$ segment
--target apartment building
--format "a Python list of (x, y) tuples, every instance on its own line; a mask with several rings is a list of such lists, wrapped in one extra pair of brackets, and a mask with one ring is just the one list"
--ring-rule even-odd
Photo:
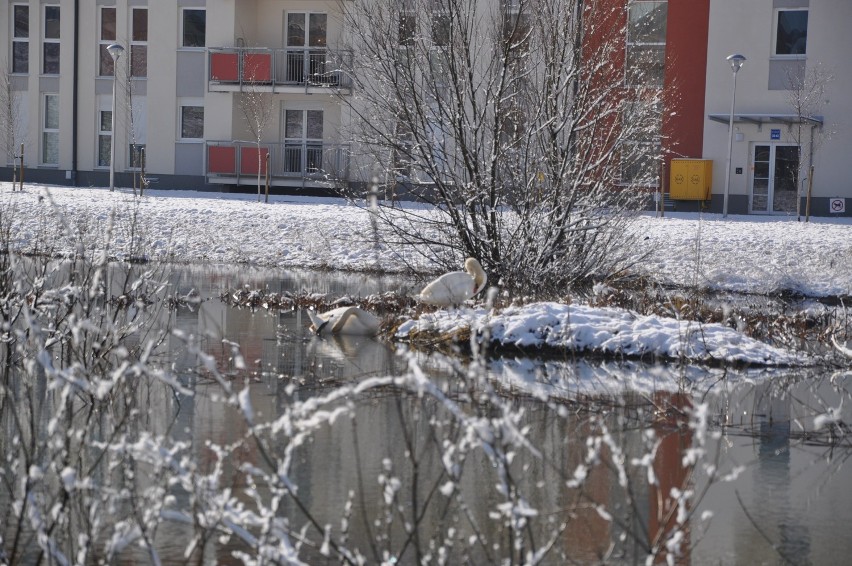
[[(346, 146), (340, 136), (341, 108), (338, 97), (351, 93), (349, 77), (338, 70), (346, 55), (334, 50), (341, 32), (337, 1), (225, 0), (183, 0), (149, 3), (144, 0), (102, 0), (91, 2), (6, 1), (0, 13), (0, 29), (8, 30), (8, 40), (0, 44), (0, 59), (6, 66), (14, 125), (5, 137), (7, 165), (23, 143), (26, 180), (71, 185), (107, 185), (113, 142), (115, 146), (115, 179), (118, 186), (131, 186), (133, 174), (143, 167), (159, 188), (210, 189), (257, 182), (258, 169), (264, 178), (268, 167), (273, 186), (323, 189), (348, 179)], [(261, 101), (268, 114), (261, 125), (246, 118), (245, 108)], [(122, 45), (115, 67), (108, 45)]]
[[(852, 37), (847, 28), (852, 19), (852, 3), (833, 0), (766, 0), (747, 2), (732, 0), (710, 0), (706, 75), (705, 116), (702, 157), (713, 161), (713, 174), (711, 210), (718, 211), (723, 203), (734, 73), (725, 57), (735, 52), (747, 58), (737, 73), (729, 187), (729, 212), (739, 214), (805, 214), (810, 186), (810, 213), (821, 216), (852, 216), (852, 181), (849, 172), (849, 160), (852, 155), (852, 97), (848, 96), (852, 88)], [(806, 101), (798, 111), (790, 98)]]
[[(142, 165), (159, 188), (228, 188), (253, 185), (268, 175), (272, 188), (320, 191), (370, 180), (352, 160), (350, 99), (356, 95), (351, 71), (354, 53), (347, 50), (342, 4), (336, 0), (186, 0), (150, 3), (144, 0), (55, 1), (9, 0), (0, 11), (0, 29), (8, 30), (8, 39), (0, 44), (14, 114), (14, 131), (3, 133), (7, 165), (23, 144), (28, 180), (83, 186), (107, 184), (114, 140), (116, 184), (128, 187)], [(626, 91), (650, 87), (663, 89), (659, 135), (633, 141), (649, 158), (621, 171), (625, 187), (663, 158), (660, 182), (675, 209), (722, 211), (726, 200), (730, 214), (791, 214), (804, 212), (810, 188), (810, 210), (815, 215), (851, 214), (845, 204), (852, 191), (843, 163), (852, 145), (852, 129), (847, 125), (852, 99), (846, 95), (852, 81), (847, 54), (852, 52), (852, 37), (842, 23), (852, 21), (852, 3), (827, 0), (599, 0), (584, 9), (621, 10), (624, 50), (614, 54)], [(790, 104), (791, 84), (815, 75), (829, 76), (819, 106), (796, 110)], [(695, 176), (682, 174), (683, 159), (697, 162), (707, 190), (679, 190), (677, 182), (691, 183)], [(741, 52), (747, 59), (736, 75), (736, 102), (732, 135), (728, 135), (734, 77), (726, 56)], [(116, 43), (124, 47), (115, 72), (108, 46)], [(730, 140), (730, 176), (726, 175)], [(651, 182), (649, 194), (660, 188)], [(114, 118), (112, 90), (116, 88)]]

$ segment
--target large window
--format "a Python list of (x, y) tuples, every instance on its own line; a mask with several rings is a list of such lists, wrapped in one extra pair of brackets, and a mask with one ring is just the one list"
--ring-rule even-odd
[(635, 100), (626, 102), (622, 120), (623, 127), (626, 131), (627, 140), (622, 143), (620, 150), (620, 175), (622, 184), (634, 186), (659, 186), (661, 147), (660, 132), (662, 120), (662, 107), (659, 102)]
[(300, 83), (307, 80), (321, 83), (328, 80), (326, 73), (326, 57), (325, 48), (327, 44), (327, 14), (319, 13), (289, 12), (287, 18), (286, 42), (287, 48), (286, 61), (288, 82)]
[(626, 79), (628, 86), (662, 86), (664, 77), (667, 18), (667, 1), (647, 1), (633, 0), (628, 6), (627, 50)]
[(206, 44), (206, 11), (203, 9), (184, 9), (182, 12), (182, 34), (181, 47), (204, 47)]
[(112, 7), (102, 7), (100, 10), (99, 52), (99, 76), (112, 76), (114, 73), (114, 62), (107, 48), (108, 46), (116, 41), (116, 8)]
[(398, 31), (398, 45), (406, 47), (413, 46), (414, 44), (416, 33), (416, 18), (414, 12), (401, 12), (399, 16)]
[(147, 77), (147, 53), (148, 31), (148, 12), (147, 8), (132, 8), (132, 15), (131, 26), (130, 65), (132, 77)]
[(145, 152), (146, 144), (140, 143), (129, 144), (130, 168), (135, 169), (143, 169), (145, 162)]
[(44, 106), (42, 128), (42, 145), (41, 162), (45, 165), (58, 165), (59, 161), (59, 94), (46, 94), (44, 97)]
[(20, 73), (25, 74), (29, 72), (29, 7), (25, 5), (19, 5), (17, 4), (12, 7), (13, 13), (12, 54), (12, 73)]
[(804, 9), (777, 10), (775, 21), (774, 56), (796, 56), (806, 54), (808, 19), (808, 11)]
[(138, 95), (132, 97), (130, 118), (131, 116), (131, 121), (129, 131), (129, 164), (132, 169), (140, 169), (143, 165), (145, 157), (145, 151), (147, 139), (147, 97)]
[(306, 109), (285, 109), (285, 130), (284, 168), (287, 173), (315, 173), (322, 169), (322, 148), (324, 114), (322, 110)]
[(204, 135), (204, 107), (199, 105), (187, 105), (180, 106), (180, 119), (179, 136), (181, 140), (186, 140), (193, 141), (203, 139)]
[(99, 110), (98, 131), (98, 161), (97, 163), (99, 167), (106, 167), (110, 165), (111, 157), (112, 131), (112, 114), (111, 110)]
[(45, 74), (60, 74), (60, 6), (44, 6), (43, 41), (43, 63), (42, 72)]

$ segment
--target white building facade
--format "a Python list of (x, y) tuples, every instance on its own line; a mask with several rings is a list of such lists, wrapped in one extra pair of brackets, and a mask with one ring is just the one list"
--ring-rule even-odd
[[(852, 36), (848, 28), (852, 20), (852, 2), (829, 0), (767, 0), (743, 2), (738, 0), (711, 0), (707, 59), (703, 158), (713, 160), (712, 210), (719, 211), (724, 196), (733, 82), (733, 71), (725, 57), (736, 52), (748, 58), (737, 74), (730, 171), (728, 212), (732, 214), (754, 214), (805, 215), (808, 205), (807, 193), (810, 186), (810, 213), (817, 216), (852, 215), (852, 177), (849, 164), (852, 154), (852, 63)], [(797, 109), (796, 99), (803, 102)], [(803, 86), (796, 97), (797, 86)]]
[[(349, 180), (347, 148), (340, 134), (343, 119), (339, 97), (350, 95), (350, 79), (341, 69), (348, 55), (334, 51), (342, 32), (338, 1), (226, 0), (178, 0), (174, 2), (149, 2), (145, 0), (99, 0), (91, 2), (6, 0), (0, 12), (0, 28), (8, 32), (0, 48), (11, 95), (4, 143), (5, 165), (10, 165), (23, 144), (27, 181), (75, 185), (107, 185), (111, 145), (114, 141), (116, 185), (129, 186), (142, 166), (157, 188), (215, 188), (253, 184), (269, 170), (272, 186), (326, 189)], [(262, 124), (251, 127), (244, 111), (248, 100), (269, 109)], [(107, 46), (116, 43), (124, 48), (115, 73)], [(115, 119), (112, 115), (113, 80), (117, 89)]]

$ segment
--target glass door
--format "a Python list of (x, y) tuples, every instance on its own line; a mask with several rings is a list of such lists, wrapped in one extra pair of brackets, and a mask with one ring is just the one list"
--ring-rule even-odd
[(772, 211), (778, 213), (796, 213), (796, 201), (798, 197), (799, 157), (799, 146), (784, 146), (776, 145), (774, 154), (772, 194)]
[(796, 203), (798, 196), (798, 180), (800, 152), (798, 146), (774, 144), (757, 144), (753, 146), (752, 161), (752, 172), (750, 210), (754, 213), (792, 213), (796, 211)]
[(286, 173), (314, 174), (320, 171), (322, 167), (323, 111), (318, 110), (285, 109), (284, 114), (284, 164)]
[(304, 83), (309, 80), (314, 81), (325, 76), (325, 70), (327, 35), (327, 14), (321, 13), (288, 12), (286, 23), (287, 78), (288, 82)]

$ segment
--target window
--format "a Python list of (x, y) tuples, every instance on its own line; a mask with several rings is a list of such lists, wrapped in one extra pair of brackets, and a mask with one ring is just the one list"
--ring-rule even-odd
[(184, 9), (182, 12), (183, 21), (182, 22), (182, 47), (204, 47), (206, 44), (206, 11), (203, 9)]
[(324, 112), (319, 110), (286, 109), (284, 114), (285, 128), (284, 167), (286, 173), (316, 173), (322, 169), (322, 147)]
[(25, 74), (29, 72), (29, 7), (25, 5), (13, 5), (13, 23), (12, 56), (12, 73), (18, 73)]
[(99, 76), (113, 76), (114, 72), (114, 62), (110, 54), (107, 49), (108, 46), (116, 41), (116, 9), (113, 7), (102, 7), (100, 11), (99, 53)]
[(200, 106), (182, 105), (180, 109), (180, 139), (185, 140), (198, 140), (203, 139), (204, 111), (204, 107)]
[(621, 182), (628, 185), (641, 186), (659, 186), (659, 159), (661, 148), (659, 144), (640, 142), (627, 142), (622, 146), (621, 159)]
[(776, 17), (774, 55), (781, 56), (790, 56), (805, 55), (806, 51), (808, 18), (808, 11), (805, 9), (797, 9), (795, 10), (777, 10)]
[(414, 45), (416, 30), (416, 21), (415, 14), (410, 12), (404, 12), (399, 15), (398, 34), (398, 45), (408, 47)]
[(59, 94), (46, 94), (44, 97), (44, 105), (42, 135), (42, 144), (41, 163), (47, 165), (58, 165), (59, 161)]
[(312, 13), (308, 14), (301, 12), (290, 12), (287, 16), (287, 47), (325, 47), (327, 43), (327, 14), (321, 13)]
[(44, 11), (43, 44), (43, 65), (42, 72), (45, 74), (59, 74), (60, 70), (60, 6), (45, 6)]
[(147, 8), (132, 8), (130, 56), (130, 68), (132, 77), (147, 77), (147, 52), (148, 30), (148, 12)]
[(633, 86), (662, 86), (664, 77), (667, 18), (667, 1), (632, 1), (628, 7), (627, 52), (626, 75), (627, 84)]
[(439, 10), (432, 13), (432, 38), (434, 46), (446, 46), (450, 43), (452, 21), (449, 12)]
[(100, 167), (106, 167), (110, 165), (111, 157), (112, 131), (112, 112), (109, 110), (99, 110), (98, 131), (98, 158), (97, 165)]
[(628, 140), (622, 143), (620, 154), (621, 175), (621, 182), (628, 185), (653, 186), (659, 186), (659, 167), (661, 151), (660, 131), (662, 120), (662, 106), (658, 101), (650, 100), (637, 100), (625, 103), (622, 121)]
[(132, 97), (129, 129), (128, 162), (133, 169), (140, 169), (144, 163), (147, 138), (147, 97), (138, 95)]
[(319, 13), (289, 12), (287, 16), (286, 43), (287, 48), (286, 57), (286, 76), (288, 82), (301, 83), (307, 80), (313, 82), (322, 83), (328, 80), (326, 73), (326, 55), (325, 51), (327, 35), (327, 14)]
[(130, 144), (129, 148), (130, 164), (130, 168), (135, 169), (140, 169), (144, 166), (145, 158), (145, 144), (137, 143), (134, 144)]

